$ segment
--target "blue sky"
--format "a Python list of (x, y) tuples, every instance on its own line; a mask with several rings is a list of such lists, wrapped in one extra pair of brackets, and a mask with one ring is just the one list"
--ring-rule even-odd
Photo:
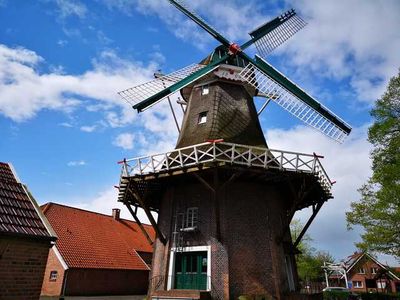
[[(154, 72), (159, 69), (166, 73), (199, 61), (219, 44), (198, 28), (165, 0), (104, 0), (80, 1), (56, 0), (22, 1), (0, 0), (0, 161), (12, 162), (23, 182), (27, 184), (40, 203), (52, 201), (107, 213), (117, 204), (113, 185), (117, 184), (120, 170), (116, 162), (123, 158), (158, 152), (173, 148), (177, 133), (166, 103), (162, 103), (139, 115), (117, 96), (117, 92), (151, 79)], [(200, 0), (189, 4), (192, 8), (232, 41), (244, 42), (252, 29), (290, 8), (295, 8), (308, 23), (306, 27), (274, 52), (267, 60), (354, 127), (354, 131), (342, 146), (306, 127), (275, 105), (270, 105), (260, 119), (270, 147), (326, 155), (323, 163), (333, 180), (338, 181), (333, 190), (335, 198), (324, 206), (310, 229), (316, 248), (330, 251), (338, 259), (350, 254), (361, 230), (346, 231), (344, 212), (348, 210), (350, 202), (358, 199), (357, 189), (370, 175), (369, 144), (366, 140), (367, 128), (371, 121), (369, 111), (374, 102), (384, 91), (389, 78), (397, 73), (400, 62), (400, 21), (398, 17), (400, 5), (399, 1), (294, 1), (222, 1)], [(305, 220), (309, 212), (303, 211), (296, 216)], [(254, 54), (256, 49), (249, 49), (248, 53)]]

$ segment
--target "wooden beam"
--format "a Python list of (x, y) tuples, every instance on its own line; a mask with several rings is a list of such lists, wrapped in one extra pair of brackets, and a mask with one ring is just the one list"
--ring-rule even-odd
[(213, 174), (213, 181), (214, 187), (213, 198), (215, 207), (216, 225), (216, 237), (218, 241), (221, 241), (220, 214), (220, 210), (218, 193), (220, 189), (219, 190), (219, 185), (218, 170), (219, 169), (215, 168)]
[(151, 224), (156, 232), (157, 236), (164, 245), (166, 244), (166, 239), (159, 228), (156, 222), (149, 209), (142, 198), (140, 196), (137, 190), (136, 189), (136, 194), (129, 186), (127, 189), (138, 202), (145, 212)]
[(231, 177), (220, 186), (219, 189), (222, 189), (227, 186), (231, 183), (242, 174), (242, 172), (239, 172), (232, 174)]
[(144, 227), (140, 220), (139, 220), (137, 216), (136, 211), (133, 211), (131, 205), (128, 203), (124, 203), (124, 204), (128, 209), (135, 221), (138, 225), (142, 232), (142, 233), (145, 237), (151, 246), (155, 242), (153, 241), (152, 240), (147, 232)]
[(311, 216), (303, 228), (293, 245), (296, 249), (298, 245), (306, 232), (314, 219), (318, 213), (322, 206), (324, 202), (320, 202), (315, 206), (317, 207), (313, 206), (313, 212)]
[(203, 183), (204, 186), (212, 192), (215, 193), (215, 188), (212, 186), (204, 179), (199, 175), (195, 173), (193, 173), (194, 177), (195, 177), (202, 183)]

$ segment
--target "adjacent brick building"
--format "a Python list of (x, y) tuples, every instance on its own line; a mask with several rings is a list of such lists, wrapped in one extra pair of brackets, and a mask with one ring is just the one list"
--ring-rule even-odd
[[(103, 295), (145, 294), (148, 286), (148, 280), (152, 254), (152, 247), (143, 235), (137, 223), (119, 217), (119, 209), (114, 209), (111, 216), (53, 203), (48, 203), (42, 206), (42, 210), (53, 227), (59, 238), (55, 247), (51, 250), (48, 260), (42, 288), (42, 295), (50, 296)], [(150, 226), (143, 225), (150, 236), (154, 237), (154, 232)]]
[[(400, 292), (400, 278), (388, 267), (381, 263), (373, 256), (366, 252), (355, 252), (344, 261), (348, 283), (352, 291), (357, 292)], [(332, 285), (344, 285), (344, 277), (337, 274), (332, 274), (330, 277), (330, 281)]]
[(54, 243), (56, 236), (47, 222), (35, 200), (24, 185), (19, 181), (18, 177), (10, 164), (6, 163), (0, 163), (0, 299), (5, 300), (20, 300), (39, 299), (47, 258), (49, 253), (49, 249)]

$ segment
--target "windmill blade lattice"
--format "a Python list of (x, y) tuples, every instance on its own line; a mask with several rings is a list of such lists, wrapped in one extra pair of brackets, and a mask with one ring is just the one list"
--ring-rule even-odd
[[(290, 10), (273, 20), (261, 26), (250, 33), (249, 34), (253, 39), (262, 36), (262, 37), (255, 41), (255, 45), (260, 55), (265, 58), (270, 53), (276, 48), (282, 44), (297, 32), (306, 26), (307, 24), (303, 19), (296, 14), (294, 10)], [(276, 26), (272, 31), (271, 29), (271, 25), (272, 27)]]
[[(239, 74), (243, 79), (261, 92), (266, 95), (274, 95), (269, 98), (278, 104), (287, 111), (298, 118), (302, 121), (320, 131), (329, 137), (341, 143), (342, 143), (347, 136), (349, 134), (315, 109), (299, 98), (271, 77), (250, 62)], [(340, 122), (348, 126), (345, 122), (331, 112), (326, 108), (319, 104), (322, 110), (327, 112)]]
[[(132, 105), (140, 102), (160, 92), (166, 88), (176, 83), (199, 70), (205, 67), (205, 65), (197, 64), (193, 64), (186, 67), (176, 71), (167, 75), (162, 76), (156, 79), (134, 87), (118, 92), (119, 95), (125, 100)], [(167, 94), (165, 97), (158, 100), (160, 101), (168, 96)]]

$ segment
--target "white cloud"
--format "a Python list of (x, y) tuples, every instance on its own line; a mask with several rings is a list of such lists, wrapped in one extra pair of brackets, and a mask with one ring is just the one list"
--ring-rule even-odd
[(134, 145), (134, 135), (130, 133), (123, 133), (121, 134), (120, 134), (114, 139), (113, 144), (114, 145), (118, 147), (120, 147), (126, 150), (130, 150), (133, 149)]
[(400, 1), (364, 1), (360, 0), (350, 1), (341, 0), (317, 1), (303, 0), (292, 2), (309, 24), (299, 33), (294, 36), (292, 41), (281, 48), (285, 54), (287, 65), (291, 67), (297, 67), (300, 76), (310, 72), (314, 76), (321, 76), (336, 80), (349, 79), (351, 88), (355, 93), (359, 101), (370, 103), (378, 98), (384, 91), (390, 77), (395, 75), (400, 64), (400, 39), (398, 11), (400, 11)]
[[(130, 214), (127, 208), (121, 203), (116, 201), (118, 193), (117, 189), (113, 187), (105, 189), (98, 193), (98, 195), (91, 199), (87, 199), (76, 202), (73, 206), (88, 210), (97, 212), (102, 213), (107, 215), (111, 215), (112, 209), (117, 208), (121, 209), (121, 217), (123, 218), (132, 220), (133, 219)], [(139, 208), (138, 213), (138, 217), (143, 223), (150, 224), (143, 210)], [(156, 218), (156, 214), (153, 214), (155, 218)]]
[(98, 125), (94, 125), (90, 126), (81, 126), (80, 129), (81, 131), (90, 133), (96, 130), (97, 126)]
[(67, 163), (67, 166), (74, 167), (78, 166), (82, 166), (86, 165), (86, 162), (84, 160), (81, 160), (77, 161), (71, 161)]
[(61, 122), (63, 123), (59, 123), (58, 125), (63, 127), (72, 128), (73, 126), (73, 125), (67, 122)]
[[(359, 240), (360, 228), (357, 228), (353, 231), (347, 231), (346, 225), (345, 212), (349, 210), (350, 206), (350, 202), (358, 200), (359, 196), (357, 190), (367, 179), (371, 173), (371, 163), (369, 155), (372, 148), (367, 139), (367, 126), (353, 129), (353, 132), (343, 144), (339, 144), (308, 127), (300, 126), (287, 131), (276, 129), (267, 131), (266, 137), (270, 148), (287, 150), (297, 152), (312, 153), (314, 152), (325, 157), (321, 161), (331, 180), (336, 182), (333, 187), (333, 193), (334, 199), (330, 199), (322, 208), (310, 228), (309, 233), (318, 249), (327, 250), (333, 254), (336, 258), (343, 258), (352, 253), (355, 248), (354, 243)], [(311, 214), (310, 210), (304, 209), (295, 215), (299, 218), (305, 223)]]
[(79, 75), (73, 75), (54, 73), (42, 73), (38, 72), (39, 63), (44, 63), (44, 59), (34, 52), (23, 48), (11, 48), (0, 44), (0, 113), (18, 122), (27, 120), (34, 117), (40, 110), (47, 109), (70, 112), (82, 105), (91, 104), (88, 99), (113, 106), (117, 106), (126, 110), (122, 112), (121, 122), (131, 122), (135, 115), (132, 111), (119, 97), (116, 92), (151, 79), (153, 72), (157, 69), (157, 65), (151, 63), (147, 66), (143, 66), (139, 63), (135, 63), (119, 58), (114, 52), (108, 51), (103, 52), (99, 58), (93, 61), (93, 68)]
[(56, 3), (58, 7), (58, 12), (60, 16), (61, 20), (71, 16), (76, 16), (80, 18), (84, 18), (86, 16), (87, 12), (87, 7), (82, 3), (78, 1), (68, 0), (56, 0)]

